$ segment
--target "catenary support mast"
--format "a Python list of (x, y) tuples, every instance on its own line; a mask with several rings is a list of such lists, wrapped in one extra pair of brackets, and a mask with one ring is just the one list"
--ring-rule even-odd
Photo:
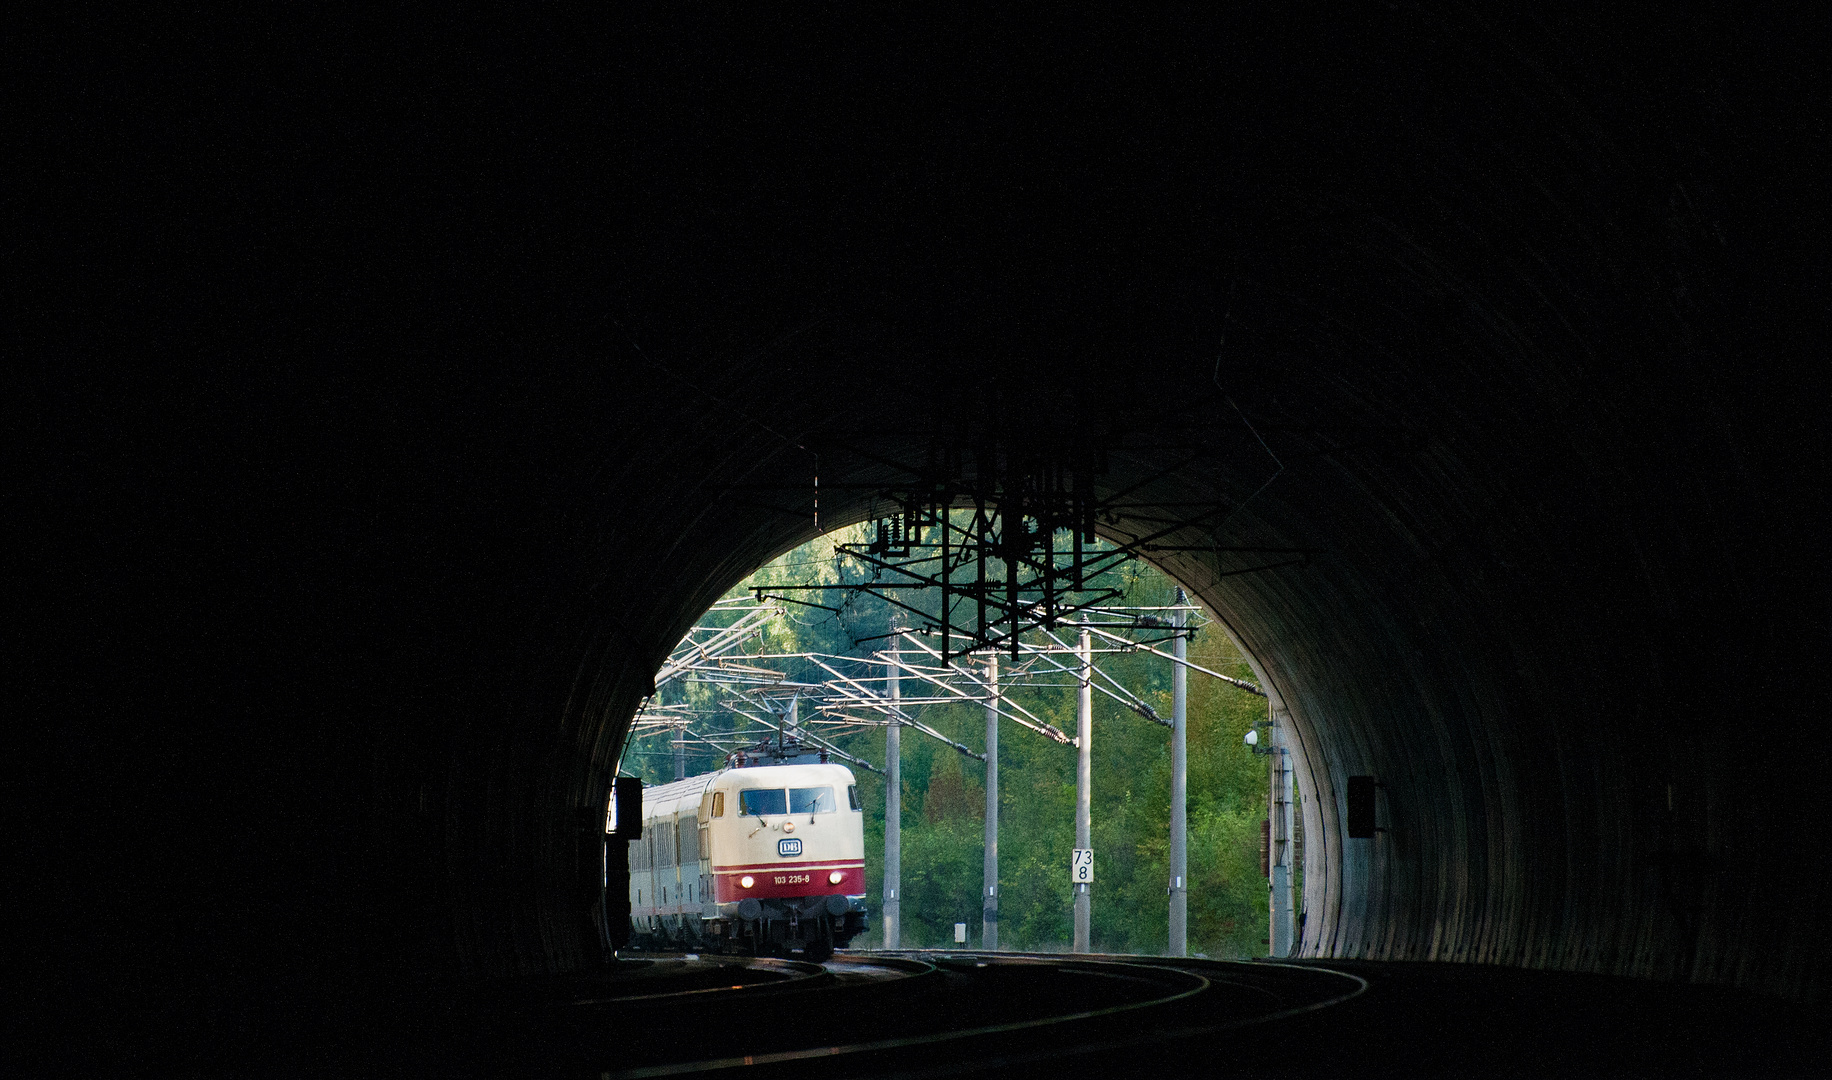
[(893, 662), (888, 665), (888, 688), (892, 714), (886, 730), (886, 775), (885, 788), (883, 938), (885, 949), (900, 949), (900, 886), (901, 854), (900, 836), (901, 800), (900, 755), (901, 728), (900, 711), (900, 670), (895, 662), (901, 643), (901, 634), (891, 639)]
[(997, 652), (990, 652), (987, 657), (987, 690), (985, 751), (986, 755), (984, 856), (983, 861), (983, 903), (982, 948), (993, 951), (999, 947), (999, 914), (998, 891), (999, 862), (998, 843), (999, 819), (999, 742), (998, 719), (999, 677)]
[(1269, 758), (1272, 770), (1271, 801), (1269, 808), (1271, 840), (1270, 861), (1270, 954), (1274, 957), (1288, 957), (1292, 951), (1295, 927), (1293, 904), (1293, 779), (1287, 742), (1288, 736), (1289, 716), (1281, 707), (1272, 709), (1273, 723), (1270, 730), (1273, 752)]
[[(1079, 666), (1077, 758), (1075, 820), (1075, 846), (1080, 849), (1091, 849), (1091, 752), (1092, 730), (1092, 660), (1090, 631), (1084, 626), (1080, 631), (1078, 651)], [(1074, 888), (1073, 911), (1073, 951), (1079, 953), (1091, 952), (1091, 883), (1075, 883)]]
[[(1186, 612), (1178, 609), (1172, 616), (1176, 629), (1172, 653), (1179, 662), (1173, 666), (1172, 685), (1171, 790), (1170, 797), (1168, 956), (1178, 957), (1187, 956), (1187, 669), (1182, 662), (1187, 657)], [(1176, 603), (1181, 606), (1187, 600), (1179, 588), (1176, 593)]]

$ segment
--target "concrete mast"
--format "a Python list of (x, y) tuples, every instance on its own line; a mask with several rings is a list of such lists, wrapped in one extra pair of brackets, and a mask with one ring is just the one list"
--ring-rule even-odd
[[(1173, 665), (1172, 682), (1171, 792), (1170, 797), (1168, 956), (1185, 957), (1188, 951), (1187, 932), (1187, 669), (1182, 662), (1187, 659), (1186, 612), (1178, 609), (1171, 614), (1175, 632), (1173, 654), (1179, 662)], [(1175, 603), (1180, 607), (1187, 601), (1180, 587), (1175, 594)]]
[(986, 733), (985, 740), (986, 765), (983, 876), (983, 903), (982, 948), (995, 951), (999, 946), (998, 859), (999, 772), (999, 741), (997, 702), (999, 695), (998, 657), (996, 652), (989, 652), (987, 662), (988, 701), (985, 710)]
[(1271, 711), (1273, 722), (1270, 732), (1273, 749), (1270, 759), (1272, 771), (1270, 818), (1270, 953), (1274, 958), (1291, 956), (1295, 933), (1295, 915), (1293, 907), (1293, 779), (1287, 742), (1289, 717), (1282, 708), (1274, 707)]
[[(1091, 797), (1092, 673), (1090, 632), (1084, 625), (1080, 631), (1078, 651), (1080, 670), (1078, 694), (1077, 781), (1075, 819), (1075, 846), (1080, 849), (1091, 849)], [(1079, 953), (1091, 952), (1091, 884), (1077, 882), (1074, 887), (1073, 912), (1073, 951)]]
[(900, 673), (895, 661), (900, 650), (901, 634), (891, 638), (893, 661), (887, 664), (889, 697), (893, 713), (887, 728), (883, 890), (883, 942), (886, 949), (900, 949), (900, 886), (901, 856), (900, 835), (901, 801), (900, 758), (901, 722), (895, 713), (900, 710)]

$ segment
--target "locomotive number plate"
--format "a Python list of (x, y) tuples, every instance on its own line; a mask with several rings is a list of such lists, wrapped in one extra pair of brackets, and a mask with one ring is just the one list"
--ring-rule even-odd
[(811, 882), (813, 876), (809, 874), (789, 874), (785, 875), (774, 875), (774, 884), (779, 885), (805, 884)]
[(778, 841), (778, 850), (779, 856), (799, 856), (802, 852), (802, 840), (798, 838), (783, 838)]

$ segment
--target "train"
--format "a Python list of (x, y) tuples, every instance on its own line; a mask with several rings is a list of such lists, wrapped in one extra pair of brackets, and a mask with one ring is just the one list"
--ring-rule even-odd
[(734, 754), (721, 769), (644, 790), (642, 834), (630, 850), (630, 901), (632, 944), (645, 949), (725, 952), (824, 960), (867, 929), (863, 816), (853, 773), (821, 752), (804, 754), (792, 745)]

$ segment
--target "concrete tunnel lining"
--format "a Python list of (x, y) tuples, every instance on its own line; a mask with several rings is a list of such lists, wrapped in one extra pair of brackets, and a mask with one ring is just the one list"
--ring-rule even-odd
[[(1692, 342), (1648, 280), (1570, 285), (1592, 253), (1579, 244), (1556, 271), (1524, 263), (1473, 287), (1446, 264), (1457, 241), (1445, 235), (1428, 275), (1411, 266), (1421, 234), (1394, 249), (1364, 247), (1320, 279), (1309, 265), (1258, 271), (1311, 273), (1300, 296), (1290, 279), (1251, 282), (1234, 337), (1247, 361), (1224, 368), (1235, 394), (1291, 467), (1215, 539), (1326, 550), (1307, 567), (1212, 581), (1199, 558), (1166, 556), (1162, 565), (1226, 620), (1289, 705), (1303, 751), (1307, 833), (1323, 865), (1308, 867), (1305, 955), (1488, 962), (1739, 983), (1817, 994), (1819, 961), (1772, 950), (1757, 883), (1734, 872), (1730, 849), (1794, 875), (1800, 903), (1783, 914), (1786, 939), (1809, 931), (1824, 891), (1790, 859), (1788, 833), (1730, 792), (1764, 783), (1748, 758), (1716, 752), (1710, 733), (1737, 705), (1687, 677), (1708, 652), (1787, 681), (1804, 669), (1757, 659), (1811, 649), (1810, 615), (1791, 641), (1759, 611), (1805, 548), (1803, 505), (1745, 422), (1754, 401), (1725, 395), (1712, 353)], [(858, 373), (933, 369), (945, 386), (973, 386), (979, 369), (1006, 385), (1122, 362), (1134, 385), (1183, 411), (1168, 423), (1157, 409), (1118, 428), (1215, 430), (1235, 422), (1211, 360), (1174, 341), (1195, 336), (1176, 304), (1143, 303), (1132, 317), (1157, 321), (1156, 337), (1131, 345), (1106, 329), (1072, 350), (1073, 363), (1007, 358), (981, 369), (1014, 330), (979, 323), (950, 344), (870, 317), (817, 319), (790, 351), (705, 375), (629, 357), (654, 416), (618, 409), (627, 442), (607, 454), (618, 511), (588, 504), (576, 514), (644, 519), (646, 536), (620, 541), (633, 566), (593, 586), (621, 599), (615, 628), (601, 628), (570, 695), (564, 742), (578, 751), (560, 788), (571, 806), (591, 806), (620, 727), (661, 656), (700, 609), (754, 566), (812, 536), (811, 525), (781, 506), (744, 505), (725, 485), (767, 481), (789, 491), (810, 482), (814, 452), (788, 443), (868, 448), (874, 457), (917, 461), (927, 449), (923, 427), (948, 428), (947, 406)], [(1390, 832), (1373, 842), (1341, 840), (1333, 794), (1356, 772), (1382, 777)], [(841, 484), (888, 483), (895, 471), (837, 449), (820, 451), (825, 522), (865, 516)], [(1264, 463), (1245, 456), (1196, 479), (1242, 501), (1264, 480)], [(1650, 341), (1634, 344), (1605, 322), (1599, 295), (1658, 324)], [(499, 940), (468, 951), (488, 971), (539, 965)], [(842, 385), (801, 402), (768, 381), (785, 370), (795, 385)], [(918, 434), (887, 433), (873, 406), (887, 399)], [(780, 406), (763, 425), (729, 402), (749, 397)], [(1301, 328), (1320, 304), (1333, 306), (1322, 340)], [(1365, 351), (1362, 341), (1404, 340), (1412, 351)], [(666, 470), (643, 444), (670, 439)], [(1593, 359), (1600, 340), (1622, 351), (1611, 365)], [(1568, 279), (1552, 318), (1543, 311), (1559, 278)], [(1807, 787), (1777, 784), (1783, 802)], [(1782, 766), (1809, 769), (1810, 753)]]
[[(1661, 782), (1638, 771), (1607, 717), (1610, 709), (1663, 691), (1647, 681), (1622, 682), (1585, 700), (1599, 715), (1586, 725), (1559, 714), (1574, 687), (1604, 681), (1571, 674), (1595, 668), (1604, 644), (1561, 611), (1532, 605), (1535, 571), (1509, 565), (1527, 558), (1550, 560), (1546, 502), (1519, 502), (1520, 475), (1487, 477), (1507, 498), (1469, 481), (1474, 433), (1440, 431), (1422, 450), (1373, 464), (1288, 443), (1284, 451), (1300, 461), (1231, 521), (1232, 540), (1326, 548), (1309, 566), (1220, 579), (1200, 556), (1168, 554), (1160, 562), (1223, 620), (1290, 711), (1298, 736), (1297, 770), (1308, 838), (1303, 955), (1453, 960), (1712, 979), (1726, 974), (1699, 970), (1646, 868), (1633, 865), (1657, 841), (1635, 833), (1647, 797)], [(764, 524), (750, 534), (758, 545), (742, 555), (715, 546), (697, 557), (716, 560), (690, 601), (667, 604), (683, 614), (654, 641), (666, 641), (747, 570), (813, 534)], [(1382, 814), (1391, 831), (1372, 842), (1344, 839), (1337, 800), (1347, 775), (1370, 772), (1386, 783)], [(1571, 449), (1543, 436), (1558, 423), (1539, 416), (1521, 421), (1508, 451), (1536, 469)], [(831, 482), (822, 502), (829, 524), (864, 518), (863, 505)], [(1259, 483), (1252, 466), (1236, 464), (1236, 474), (1202, 478), (1242, 498)], [(1530, 538), (1524, 550), (1482, 546), (1448, 528)], [(1188, 495), (1189, 476), (1176, 476), (1140, 498)], [(1622, 529), (1615, 507), (1592, 508), (1587, 524)], [(828, 472), (843, 482), (888, 475), (870, 462), (857, 476)], [(1584, 536), (1571, 559), (1591, 558), (1595, 536)], [(800, 454), (778, 448), (773, 458), (798, 470)], [(1568, 490), (1558, 515), (1580, 512)], [(1545, 470), (1556, 490), (1569, 470)], [(1527, 431), (1543, 444), (1525, 454)]]

